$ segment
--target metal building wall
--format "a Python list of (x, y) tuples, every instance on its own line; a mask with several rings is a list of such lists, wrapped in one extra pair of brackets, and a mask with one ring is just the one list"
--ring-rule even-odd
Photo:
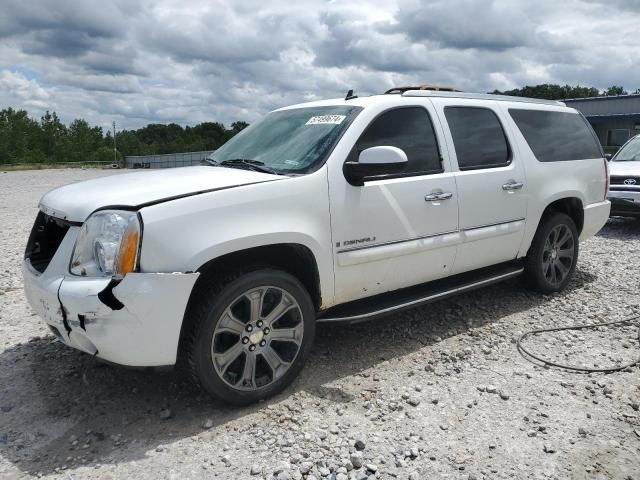
[(623, 95), (625, 96), (605, 97), (598, 97), (582, 99), (570, 99), (564, 100), (567, 106), (578, 109), (587, 117), (594, 116), (609, 115), (640, 114), (640, 95)]
[[(582, 99), (570, 99), (564, 100), (567, 106), (578, 109), (585, 116), (592, 126), (598, 138), (606, 153), (615, 153), (623, 141), (640, 133), (640, 94), (619, 96), (586, 98)], [(614, 137), (617, 142), (611, 142)]]
[(628, 131), (628, 136), (629, 138), (640, 133), (635, 127), (638, 122), (637, 120), (625, 119), (605, 119), (599, 120), (587, 117), (591, 124), (600, 141), (601, 145), (607, 146), (608, 142), (608, 132), (611, 130), (623, 129)]
[(126, 167), (136, 169), (140, 168), (149, 169), (174, 168), (188, 166), (200, 165), (202, 161), (210, 155), (213, 151), (202, 151), (198, 152), (191, 152), (171, 154), (136, 156), (127, 156), (125, 159)]

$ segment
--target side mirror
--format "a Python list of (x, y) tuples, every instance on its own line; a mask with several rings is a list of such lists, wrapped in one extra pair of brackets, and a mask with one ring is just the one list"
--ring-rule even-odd
[(391, 146), (378, 146), (366, 149), (361, 152), (359, 156), (358, 162), (345, 162), (343, 166), (343, 172), (346, 179), (352, 186), (363, 186), (366, 179), (370, 177), (400, 173), (404, 171), (408, 163), (408, 159), (406, 154), (402, 149)]
[(608, 161), (610, 161), (613, 155), (609, 153), (608, 153), (606, 154), (605, 155), (605, 159)]

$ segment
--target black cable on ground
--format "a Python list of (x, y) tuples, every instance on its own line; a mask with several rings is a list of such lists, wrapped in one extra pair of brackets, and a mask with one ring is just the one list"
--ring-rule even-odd
[[(640, 315), (635, 316), (616, 321), (593, 324), (533, 330), (525, 333), (520, 336), (517, 341), (517, 347), (520, 354), (530, 362), (532, 358), (546, 365), (574, 371), (593, 373), (598, 372), (614, 372), (623, 370), (634, 366), (640, 364), (640, 357), (634, 361), (625, 365), (607, 368), (588, 368), (561, 364), (547, 360), (532, 353), (523, 346), (522, 342), (526, 337), (543, 333), (561, 331), (589, 329), (606, 326), (628, 323), (640, 319)], [(640, 326), (639, 324), (638, 337), (640, 343)]]

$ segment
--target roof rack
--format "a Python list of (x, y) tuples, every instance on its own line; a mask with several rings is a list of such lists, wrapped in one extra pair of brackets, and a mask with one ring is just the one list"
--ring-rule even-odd
[(395, 87), (390, 89), (385, 92), (385, 94), (402, 94), (407, 91), (413, 91), (417, 90), (422, 91), (435, 91), (458, 92), (462, 91), (453, 87), (425, 84), (417, 86), (413, 86)]
[(415, 90), (408, 90), (401, 93), (403, 97), (437, 97), (454, 98), (477, 99), (500, 101), (506, 101), (549, 105), (560, 106), (566, 106), (564, 102), (560, 101), (524, 97), (490, 94), (444, 91)]

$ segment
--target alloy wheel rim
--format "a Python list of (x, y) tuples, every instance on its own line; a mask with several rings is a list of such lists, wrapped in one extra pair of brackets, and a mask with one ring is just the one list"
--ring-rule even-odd
[(567, 277), (573, 265), (575, 249), (575, 240), (572, 231), (567, 225), (562, 224), (554, 227), (550, 232), (545, 242), (542, 259), (542, 269), (544, 277), (551, 285), (556, 286), (561, 284)]
[(282, 377), (293, 364), (300, 350), (304, 333), (302, 310), (294, 297), (282, 288), (271, 286), (260, 286), (246, 291), (229, 304), (217, 322), (211, 342), (211, 359), (216, 373), (229, 387), (243, 391), (251, 391), (265, 388)]

